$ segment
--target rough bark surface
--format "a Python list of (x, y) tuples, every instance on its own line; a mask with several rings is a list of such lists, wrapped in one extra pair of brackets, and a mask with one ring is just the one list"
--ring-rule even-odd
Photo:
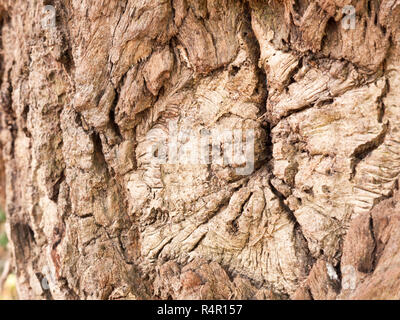
[[(4, 166), (8, 231), (21, 298), (66, 299), (216, 299), (313, 299), (400, 298), (400, 214), (398, 184), (400, 163), (400, 0), (298, 0), (119, 0), (0, 0), (1, 28), (1, 141)], [(232, 165), (154, 164), (149, 146), (153, 141), (170, 139), (168, 122), (173, 120), (197, 135), (205, 129), (253, 129), (255, 133), (255, 171), (249, 176), (240, 176)], [(343, 9), (347, 5), (355, 6), (355, 29), (342, 28)], [(54, 6), (56, 15), (55, 26), (44, 27), (45, 6)]]

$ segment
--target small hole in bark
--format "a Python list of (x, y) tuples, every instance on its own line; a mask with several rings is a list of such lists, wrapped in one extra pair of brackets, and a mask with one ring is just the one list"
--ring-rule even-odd
[(230, 73), (230, 75), (234, 76), (239, 72), (240, 68), (236, 66), (232, 66)]
[(27, 117), (29, 110), (29, 105), (25, 105), (22, 113), (22, 116), (25, 122), (27, 121)]
[(308, 186), (304, 186), (302, 189), (303, 192), (307, 194), (312, 195), (314, 194), (313, 189), (312, 187)]
[(51, 71), (48, 76), (49, 81), (54, 81), (56, 74), (56, 72), (55, 71)]

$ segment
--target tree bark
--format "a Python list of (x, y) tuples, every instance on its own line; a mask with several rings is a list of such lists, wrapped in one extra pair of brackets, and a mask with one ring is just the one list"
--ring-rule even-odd
[[(314, 299), (400, 298), (400, 258), (397, 193), (400, 165), (400, 0), (320, 0), (316, 1), (274, 0), (119, 0), (0, 0), (1, 26), (1, 143), (5, 174), (5, 189), (8, 231), (20, 298), (37, 299)], [(254, 170), (249, 174), (238, 174), (243, 165), (227, 161), (206, 163), (156, 162), (161, 157), (154, 145), (169, 145), (173, 137), (171, 122), (195, 136), (208, 130), (254, 132)]]

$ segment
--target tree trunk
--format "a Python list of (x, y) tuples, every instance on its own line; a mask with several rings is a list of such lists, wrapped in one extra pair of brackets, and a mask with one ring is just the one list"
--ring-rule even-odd
[[(398, 185), (400, 163), (400, 0), (300, 0), (141, 0), (0, 0), (1, 24), (1, 140), (4, 165), (8, 231), (20, 298), (44, 299), (255, 299), (313, 299), (400, 298), (400, 215)], [(240, 161), (229, 160), (229, 146), (218, 140), (226, 157), (219, 157), (210, 146), (227, 133), (254, 149)], [(191, 154), (201, 139), (206, 139), (205, 161)]]

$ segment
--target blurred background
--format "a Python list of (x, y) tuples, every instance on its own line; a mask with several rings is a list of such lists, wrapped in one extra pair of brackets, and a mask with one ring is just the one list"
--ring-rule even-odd
[(16, 277), (12, 272), (12, 268), (10, 264), (10, 255), (7, 249), (8, 244), (8, 240), (5, 228), (6, 217), (4, 209), (5, 205), (5, 172), (4, 163), (1, 154), (1, 149), (0, 152), (0, 300), (13, 300), (17, 299), (16, 284)]
[(8, 240), (5, 229), (5, 224), (6, 218), (4, 210), (0, 207), (0, 291), (0, 300), (13, 300), (17, 299), (16, 286), (15, 287), (16, 281), (15, 275), (11, 271), (9, 256), (7, 249)]

